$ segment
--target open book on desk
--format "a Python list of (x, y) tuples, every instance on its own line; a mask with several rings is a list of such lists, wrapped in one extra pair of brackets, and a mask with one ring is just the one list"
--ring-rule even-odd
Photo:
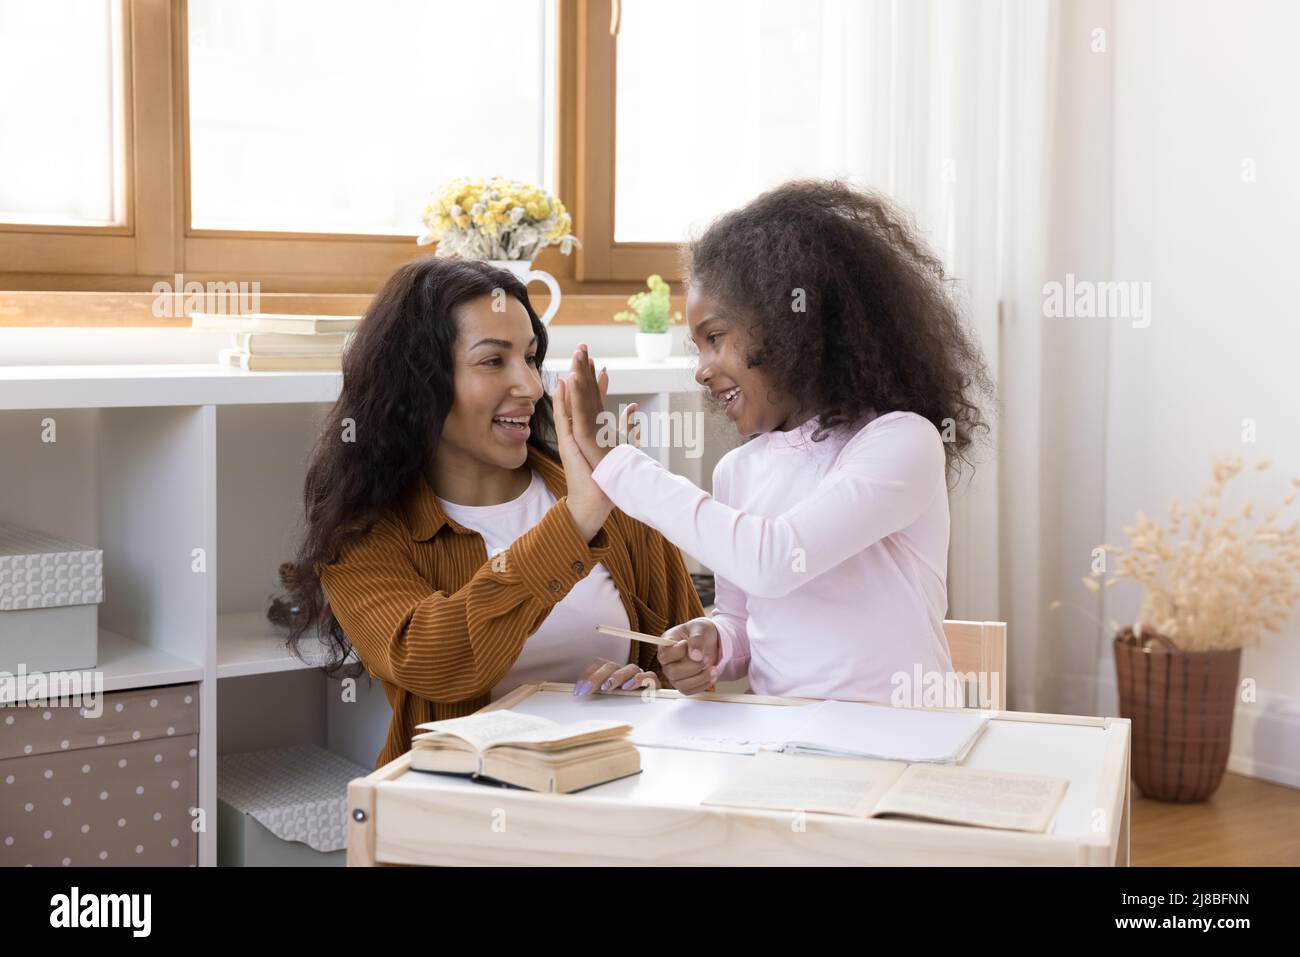
[(871, 758), (912, 763), (954, 764), (961, 762), (987, 726), (988, 715), (980, 713), (930, 711), (851, 702), (825, 700), (802, 705), (741, 704), (684, 698), (669, 702), (662, 699), (645, 721), (636, 720), (630, 740), (641, 746), (756, 754), (761, 750)]
[(931, 764), (825, 758), (762, 751), (701, 803), (775, 810), (797, 810), (865, 817), (898, 816), (963, 825), (1041, 833), (1047, 831), (1070, 783), (1063, 778)]
[(479, 776), (535, 791), (566, 793), (640, 772), (640, 754), (626, 736), (632, 727), (624, 722), (591, 720), (562, 725), (549, 719), (502, 709), (416, 725), (424, 732), (412, 738), (411, 767), (416, 770)]

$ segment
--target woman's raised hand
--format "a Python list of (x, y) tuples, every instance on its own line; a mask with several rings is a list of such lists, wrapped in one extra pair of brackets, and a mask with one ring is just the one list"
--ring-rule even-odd
[(569, 385), (566, 394), (569, 400), (572, 417), (572, 430), (578, 445), (594, 470), (615, 443), (611, 437), (606, 436), (604, 445), (600, 440), (601, 422), (604, 400), (608, 385), (608, 374), (603, 369), (598, 375), (584, 343), (575, 351), (568, 380)]
[(566, 477), (568, 509), (577, 529), (585, 542), (590, 542), (600, 530), (613, 507), (592, 477), (592, 466), (585, 457), (573, 433), (567, 382), (562, 379), (557, 385), (553, 400), (558, 446)]
[(639, 424), (634, 424), (633, 415), (637, 408), (636, 402), (626, 406), (621, 412), (617, 437), (606, 432), (602, 428), (603, 407), (608, 387), (608, 373), (603, 369), (598, 373), (584, 343), (574, 354), (566, 394), (569, 400), (572, 419), (572, 431), (579, 447), (593, 470), (619, 441), (639, 445), (640, 437)]

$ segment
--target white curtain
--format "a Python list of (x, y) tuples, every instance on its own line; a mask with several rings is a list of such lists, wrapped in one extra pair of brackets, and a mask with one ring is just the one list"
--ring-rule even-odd
[(976, 454), (975, 471), (953, 492), (948, 617), (1008, 621), (1009, 706), (1023, 710), (1053, 710), (1058, 704), (1054, 631), (1046, 619), (1050, 597), (1042, 570), (1046, 554), (1040, 497), (1043, 378), (1041, 293), (1048, 251), (1054, 101), (1060, 37), (1060, 3), (1035, 0), (841, 0), (824, 5), (822, 161), (859, 183), (883, 190), (913, 214), (926, 239), (943, 257), (965, 303), (967, 315), (998, 387), (1000, 407), (985, 410), (993, 427), (987, 444)]

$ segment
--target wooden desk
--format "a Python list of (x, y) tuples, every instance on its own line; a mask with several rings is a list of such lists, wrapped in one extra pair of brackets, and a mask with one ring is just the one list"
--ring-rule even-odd
[[(864, 819), (810, 812), (797, 819), (793, 812), (700, 806), (700, 802), (750, 756), (641, 746), (643, 773), (574, 793), (556, 795), (506, 788), (471, 779), (411, 770), (409, 753), (349, 784), (348, 864), (501, 865), (531, 864), (824, 865), (1127, 865), (1129, 857), (1130, 779), (1130, 724), (1127, 719), (998, 712), (962, 764), (970, 767), (1047, 774), (1069, 778), (1069, 787), (1049, 833), (1033, 834), (896, 819)], [(633, 691), (575, 699), (568, 684), (525, 685), (491, 705), (565, 721), (598, 717), (635, 722), (639, 710), (679, 696), (663, 690), (650, 702)], [(751, 695), (713, 694), (695, 697), (734, 702), (737, 707), (772, 707), (805, 702)]]

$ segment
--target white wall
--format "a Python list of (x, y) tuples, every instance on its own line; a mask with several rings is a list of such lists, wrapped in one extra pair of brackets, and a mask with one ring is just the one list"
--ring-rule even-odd
[[(1114, 277), (1152, 283), (1152, 323), (1144, 330), (1123, 322), (1111, 324), (1106, 476), (1106, 542), (1120, 542), (1139, 509), (1160, 517), (1175, 494), (1185, 502), (1209, 484), (1209, 458), (1219, 454), (1272, 459), (1272, 470), (1237, 479), (1262, 512), (1279, 504), (1291, 477), (1300, 476), (1300, 312), (1295, 291), (1300, 225), (1300, 66), (1294, 42), (1300, 34), (1300, 5), (1283, 2), (1222, 3), (1211, 0), (1117, 3), (1115, 56)], [(1259, 703), (1238, 705), (1232, 768), (1300, 786), (1300, 617), (1297, 613), (1282, 632), (1244, 654), (1242, 675), (1258, 681)], [(1105, 615), (1131, 622), (1138, 595), (1113, 591)], [(1108, 648), (1098, 662), (1098, 675), (1114, 681)], [(1257, 423), (1257, 442), (1242, 442), (1243, 419)], [(1242, 181), (1245, 160), (1255, 163), (1256, 181)]]

